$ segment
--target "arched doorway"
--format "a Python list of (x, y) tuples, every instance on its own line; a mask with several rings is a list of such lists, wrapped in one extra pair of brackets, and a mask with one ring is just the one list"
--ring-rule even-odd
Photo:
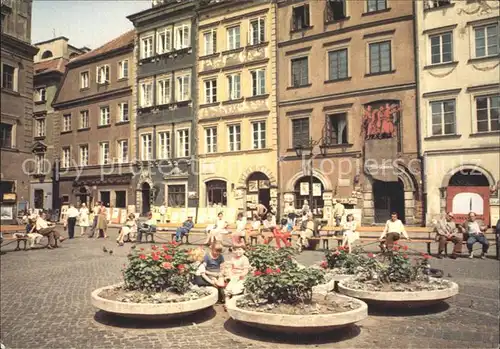
[(151, 210), (151, 188), (149, 184), (150, 183), (144, 182), (141, 187), (142, 193), (142, 214), (145, 214)]
[[(305, 176), (300, 178), (296, 181), (294, 186), (295, 206), (296, 209), (302, 209), (303, 205), (307, 199), (310, 208), (315, 216), (322, 216), (323, 212), (324, 205), (323, 196), (324, 188), (323, 184), (317, 177), (313, 177), (312, 181), (313, 187), (309, 189), (310, 183), (310, 176)], [(311, 203), (309, 191), (312, 190), (313, 195)]]
[(220, 206), (227, 206), (227, 185), (226, 181), (220, 180), (211, 180), (206, 182), (206, 191), (207, 195), (206, 200), (206, 206), (211, 207), (215, 205)]
[[(271, 197), (270, 196), (270, 181), (267, 175), (261, 172), (254, 172), (248, 177), (247, 182), (247, 203), (251, 203), (252, 208), (260, 202), (269, 210)], [(247, 209), (253, 214), (255, 210), (251, 208)]]
[(376, 180), (373, 183), (374, 213), (374, 217), (375, 223), (384, 223), (389, 219), (392, 212), (397, 212), (400, 220), (405, 224), (405, 208), (404, 185), (400, 178), (397, 182), (387, 182)]
[(90, 194), (87, 189), (87, 188), (83, 186), (79, 188), (77, 193), (76, 194), (77, 200), (81, 206), (82, 203), (85, 203), (88, 207), (89, 203), (89, 198)]

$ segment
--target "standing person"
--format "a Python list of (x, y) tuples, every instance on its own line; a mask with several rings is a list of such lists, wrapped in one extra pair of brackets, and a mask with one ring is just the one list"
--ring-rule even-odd
[(46, 220), (46, 216), (45, 212), (41, 211), (39, 216), (36, 221), (36, 231), (40, 234), (47, 237), (49, 241), (47, 249), (58, 248), (57, 241), (64, 242), (65, 238), (60, 236), (60, 235), (55, 229), (55, 224), (50, 223)]
[(88, 227), (89, 227), (89, 211), (85, 203), (82, 203), (79, 212), (79, 225), (81, 230), (80, 234), (81, 236), (86, 235)]
[(476, 220), (476, 216), (474, 212), (470, 212), (468, 216), (468, 220), (463, 223), (463, 229), (465, 230), (465, 234), (467, 234), (467, 246), (469, 253), (469, 257), (470, 259), (474, 258), (473, 249), (473, 245), (477, 242), (482, 245), (482, 252), (480, 257), (485, 260), (485, 256), (488, 251), (489, 247), (489, 243), (484, 234), (487, 228), (481, 220)]
[(176, 242), (180, 242), (182, 241), (182, 237), (188, 235), (190, 231), (194, 226), (193, 218), (192, 216), (188, 216), (186, 221), (182, 224), (182, 226), (177, 228), (176, 231), (176, 239), (175, 237)]
[(98, 215), (96, 227), (97, 232), (98, 230), (97, 238), (108, 238), (107, 233), (107, 222), (106, 209), (102, 204), (101, 206)]
[(340, 226), (341, 220), (345, 213), (345, 206), (336, 200), (333, 200), (334, 207), (333, 211), (333, 215), (335, 219), (336, 225), (336, 226)]
[(74, 237), (75, 228), (77, 219), (79, 215), (79, 211), (77, 210), (73, 204), (70, 204), (69, 208), (67, 211), (67, 219), (66, 217), (67, 223), (68, 235), (69, 239), (73, 239)]
[(457, 259), (457, 255), (461, 254), (462, 250), (462, 243), (463, 239), (460, 235), (454, 219), (453, 213), (450, 212), (445, 215), (445, 217), (438, 221), (435, 227), (436, 236), (436, 240), (439, 244), (438, 250), (438, 254), (437, 258), (442, 259), (445, 247), (448, 241), (452, 241), (454, 245), (453, 253), (450, 257), (453, 259)]
[(499, 260), (500, 258), (500, 218), (497, 222), (495, 230), (496, 246), (496, 255)]
[(359, 239), (359, 233), (356, 231), (358, 224), (354, 219), (354, 218), (353, 214), (348, 214), (346, 218), (346, 223), (342, 226), (343, 232), (343, 237), (342, 246), (348, 246), (349, 252), (350, 254), (352, 251), (352, 245), (355, 241)]
[(395, 212), (391, 212), (391, 219), (387, 221), (383, 232), (379, 239), (380, 241), (380, 247), (383, 253), (387, 249), (391, 250), (393, 248), (394, 242), (400, 239), (401, 233), (407, 241), (410, 241), (404, 226), (402, 222), (398, 218), (398, 214)]
[(260, 200), (256, 207), (257, 213), (258, 216), (261, 221), (265, 220), (266, 216), (268, 212), (268, 210), (265, 205), (264, 206)]
[(161, 217), (161, 223), (165, 223), (166, 222), (165, 218), (166, 220), (165, 214), (166, 216), (166, 203), (162, 203), (162, 204), (159, 209), (159, 213)]
[(101, 202), (99, 201), (98, 200), (92, 209), (93, 219), (91, 230), (91, 235), (90, 233), (89, 238), (91, 238), (94, 236), (97, 225), (98, 219), (99, 214), (101, 206)]
[(311, 211), (308, 200), (304, 200), (304, 203), (302, 209), (302, 214), (307, 216)]

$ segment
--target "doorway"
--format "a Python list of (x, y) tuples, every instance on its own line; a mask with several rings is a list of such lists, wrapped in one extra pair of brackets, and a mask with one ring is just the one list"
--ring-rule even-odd
[(405, 224), (404, 187), (401, 179), (396, 182), (387, 182), (375, 180), (373, 184), (374, 212), (375, 223), (384, 223), (389, 219), (392, 212), (398, 213), (398, 218)]
[(268, 177), (264, 173), (260, 172), (254, 172), (248, 177), (247, 184), (247, 201), (248, 211), (250, 211), (252, 215), (255, 213), (255, 209), (256, 205), (260, 202), (270, 211), (270, 203), (271, 199), (270, 192), (270, 181)]
[(78, 192), (76, 196), (78, 197), (78, 202), (81, 206), (82, 203), (84, 203), (88, 206), (86, 207), (90, 207), (89, 198), (90, 195), (87, 190), (86, 187), (80, 187)]
[(106, 207), (110, 207), (110, 191), (100, 191), (100, 200), (102, 204)]
[(44, 190), (40, 189), (35, 189), (34, 192), (34, 208), (37, 209), (44, 209)]
[(140, 212), (144, 215), (151, 211), (151, 188), (149, 184), (145, 182), (146, 183), (143, 183), (141, 188), (142, 192), (142, 212)]
[(212, 180), (207, 182), (206, 181), (206, 186), (207, 198), (206, 207), (212, 207), (216, 206), (227, 207), (227, 183), (222, 180)]

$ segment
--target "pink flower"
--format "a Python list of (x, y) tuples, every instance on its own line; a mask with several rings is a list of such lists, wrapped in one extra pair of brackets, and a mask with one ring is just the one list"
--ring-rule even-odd
[(267, 268), (265, 271), (265, 273), (269, 275), (270, 274), (272, 274), (273, 270), (271, 268)]
[(406, 246), (403, 246), (403, 250), (406, 251), (408, 250), (408, 246), (404, 245)]
[(367, 257), (368, 256), (370, 258), (374, 258), (374, 254), (372, 253), (368, 253)]
[(277, 268), (273, 271), (276, 273), (280, 273), (282, 271), (278, 268)]
[(258, 276), (262, 275), (262, 272), (257, 270), (257, 272), (256, 270), (253, 274), (254, 276)]
[(177, 266), (178, 269), (180, 273), (184, 272), (185, 270), (185, 265), (183, 264), (181, 264)]
[(151, 245), (153, 246), (151, 247), (153, 251), (157, 250), (158, 248), (159, 247), (155, 245)]
[(172, 269), (172, 264), (168, 262), (164, 262), (162, 265), (163, 268), (168, 270)]
[(173, 259), (174, 258), (170, 255), (165, 254), (163, 257), (164, 259), (169, 261)]
[(158, 261), (160, 258), (160, 256), (158, 254), (154, 253), (153, 255), (152, 253), (152, 258), (154, 261)]
[(140, 251), (144, 251), (144, 248), (140, 248)]
[(404, 254), (403, 257), (404, 259), (408, 259), (408, 255), (406, 254)]
[(142, 254), (140, 254), (139, 257), (142, 261), (143, 260), (147, 259), (146, 255)]
[(325, 261), (322, 261), (320, 265), (322, 268), (327, 269), (328, 265), (329, 264)]
[(427, 260), (431, 259), (431, 256), (427, 254), (424, 254), (423, 257), (426, 261)]

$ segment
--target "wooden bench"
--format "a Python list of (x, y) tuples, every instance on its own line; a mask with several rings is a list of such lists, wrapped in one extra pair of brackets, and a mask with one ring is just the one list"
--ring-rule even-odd
[(15, 251), (20, 250), (20, 243), (23, 242), (24, 244), (24, 250), (28, 249), (27, 248), (27, 236), (19, 236), (14, 234), (19, 233), (24, 233), (26, 228), (25, 226), (21, 225), (0, 225), (0, 231), (3, 237), (0, 247), (3, 247), (13, 242), (17, 242), (17, 247), (16, 245)]

